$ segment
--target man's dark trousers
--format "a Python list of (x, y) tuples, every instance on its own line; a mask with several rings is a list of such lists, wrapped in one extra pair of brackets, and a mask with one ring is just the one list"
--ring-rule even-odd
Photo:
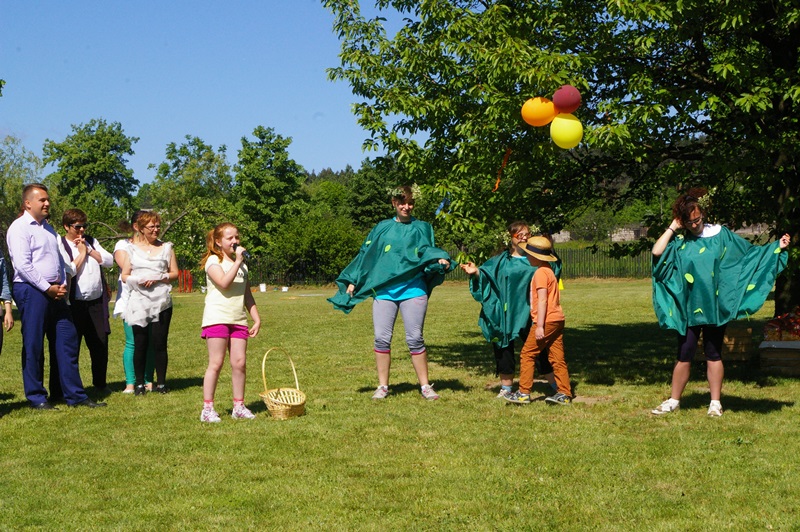
[(47, 392), (43, 386), (44, 368), (44, 340), (45, 334), (51, 342), (58, 368), (50, 367), (51, 373), (58, 370), (59, 380), (65, 401), (68, 405), (76, 404), (88, 399), (83, 387), (78, 367), (78, 344), (76, 332), (66, 300), (55, 301), (36, 288), (24, 282), (14, 282), (14, 298), (20, 313), (21, 330), (23, 343), (22, 352), (22, 367), (24, 391), (27, 398), (34, 406), (47, 400)]

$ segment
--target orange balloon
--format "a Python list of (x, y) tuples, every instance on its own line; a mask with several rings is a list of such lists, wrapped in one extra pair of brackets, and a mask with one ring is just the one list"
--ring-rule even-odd
[(537, 97), (527, 100), (523, 105), (521, 111), (523, 120), (530, 125), (535, 126), (544, 126), (550, 123), (556, 115), (557, 111), (552, 101), (543, 97)]

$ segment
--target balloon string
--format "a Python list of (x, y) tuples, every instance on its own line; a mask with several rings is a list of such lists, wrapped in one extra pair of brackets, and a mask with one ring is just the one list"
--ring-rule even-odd
[(502, 175), (503, 170), (506, 166), (508, 162), (509, 157), (512, 152), (511, 148), (507, 148), (500, 169), (498, 170), (496, 182), (492, 192), (496, 192), (498, 190)]

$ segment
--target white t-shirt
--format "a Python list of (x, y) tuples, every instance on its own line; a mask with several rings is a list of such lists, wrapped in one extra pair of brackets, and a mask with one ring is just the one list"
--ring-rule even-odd
[[(242, 263), (231, 285), (225, 290), (220, 289), (207, 274), (207, 291), (202, 323), (202, 327), (219, 324), (248, 325), (248, 318), (244, 303), (247, 275), (247, 266)], [(222, 269), (226, 274), (234, 264), (232, 261), (222, 261), (214, 255), (210, 255), (204, 267), (206, 274), (211, 266), (219, 265)]]

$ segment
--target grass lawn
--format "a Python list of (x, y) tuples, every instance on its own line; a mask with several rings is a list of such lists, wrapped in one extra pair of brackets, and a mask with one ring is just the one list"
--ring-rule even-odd
[[(258, 415), (252, 422), (230, 419), (230, 368), (224, 369), (216, 397), (222, 423), (210, 425), (198, 422), (207, 354), (198, 332), (204, 296), (177, 294), (170, 338), (169, 394), (137, 397), (115, 393), (107, 398), (108, 408), (37, 412), (27, 408), (21, 382), (19, 324), (6, 337), (0, 364), (0, 529), (161, 529), (526, 530), (617, 530), (797, 529), (800, 525), (798, 380), (761, 375), (755, 363), (726, 364), (722, 418), (707, 418), (708, 393), (702, 361), (696, 363), (679, 412), (657, 419), (648, 412), (668, 396), (675, 346), (674, 333), (660, 330), (654, 320), (648, 280), (568, 280), (561, 297), (567, 317), (566, 354), (577, 398), (572, 406), (513, 405), (498, 401), (493, 357), (477, 326), (478, 307), (463, 283), (446, 284), (433, 292), (425, 331), (439, 402), (422, 400), (398, 323), (390, 397), (378, 403), (369, 399), (376, 385), (372, 348), (371, 303), (361, 304), (347, 317), (325, 301), (332, 288), (303, 288), (254, 294), (263, 320), (262, 332), (249, 346), (247, 403)], [(262, 354), (272, 346), (281, 346), (294, 357), (301, 388), (308, 396), (306, 416), (285, 421), (272, 420), (260, 399)], [(121, 322), (112, 321), (110, 380), (113, 389), (123, 389)], [(267, 361), (268, 387), (293, 385), (288, 361), (275, 352)], [(773, 308), (770, 301), (750, 324), (758, 332)], [(83, 378), (90, 383), (88, 356), (84, 346)]]

